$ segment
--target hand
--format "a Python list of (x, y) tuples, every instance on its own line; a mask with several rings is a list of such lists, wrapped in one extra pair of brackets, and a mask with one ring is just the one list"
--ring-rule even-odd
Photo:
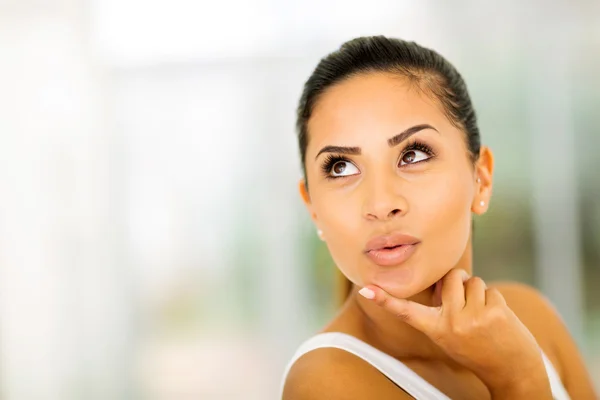
[[(407, 323), (425, 334), (451, 358), (471, 371), (483, 381), (491, 392), (493, 398), (521, 398), (552, 399), (549, 382), (539, 347), (534, 337), (507, 305), (501, 293), (495, 288), (488, 289), (483, 280), (477, 277), (470, 278), (464, 270), (453, 269), (436, 283), (433, 301), (437, 306), (431, 307), (404, 299), (395, 298), (377, 286), (369, 285), (365, 287), (373, 293), (372, 300)], [(361, 294), (369, 299), (368, 290), (361, 289)]]

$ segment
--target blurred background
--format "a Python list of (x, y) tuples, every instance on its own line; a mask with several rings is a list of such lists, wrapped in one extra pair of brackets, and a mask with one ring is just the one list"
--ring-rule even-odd
[(9, 400), (132, 399), (276, 399), (283, 367), (301, 341), (317, 331), (335, 313), (334, 268), (296, 193), (300, 169), (294, 127), (295, 109), (303, 84), (320, 58), (354, 36), (380, 34), (414, 40), (445, 55), (464, 75), (478, 112), (483, 139), (496, 153), (495, 195), (489, 213), (475, 221), (475, 272), (488, 280), (513, 279), (540, 288), (555, 304), (581, 348), (596, 385), (600, 386), (600, 112), (600, 1), (505, 1), (492, 4), (475, 1), (278, 1), (0, 0), (0, 398)]

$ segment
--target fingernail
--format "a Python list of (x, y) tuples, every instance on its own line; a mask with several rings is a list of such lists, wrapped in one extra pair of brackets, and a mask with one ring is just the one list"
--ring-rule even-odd
[(462, 277), (463, 282), (468, 281), (466, 280), (470, 279), (470, 275), (465, 270), (461, 269), (460, 269)]
[(360, 288), (359, 292), (361, 295), (368, 299), (372, 299), (375, 297), (375, 293), (371, 290), (365, 287), (361, 289)]

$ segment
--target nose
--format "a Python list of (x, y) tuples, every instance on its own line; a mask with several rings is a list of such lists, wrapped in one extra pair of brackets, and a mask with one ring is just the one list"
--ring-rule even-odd
[(402, 183), (398, 181), (397, 177), (384, 178), (380, 177), (378, 179), (374, 179), (372, 183), (366, 187), (365, 199), (363, 211), (364, 217), (368, 220), (374, 220), (387, 221), (400, 216), (405, 215), (408, 210), (408, 203), (406, 198), (403, 194)]

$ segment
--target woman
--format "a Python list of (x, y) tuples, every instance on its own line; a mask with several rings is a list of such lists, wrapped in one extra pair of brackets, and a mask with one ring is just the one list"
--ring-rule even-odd
[(590, 379), (571, 336), (550, 304), (536, 290), (520, 284), (488, 284), (472, 274), (472, 214), (483, 214), (489, 205), (492, 191), (493, 156), (490, 149), (481, 145), (476, 118), (464, 81), (452, 65), (436, 53), (414, 43), (382, 37), (365, 37), (346, 42), (339, 50), (323, 58), (305, 85), (298, 111), (299, 145), (305, 175), (298, 188), (309, 212), (336, 265), (352, 285), (341, 311), (319, 334), (302, 344), (286, 369), (282, 391), (283, 400), (388, 399), (568, 399), (595, 399)]

